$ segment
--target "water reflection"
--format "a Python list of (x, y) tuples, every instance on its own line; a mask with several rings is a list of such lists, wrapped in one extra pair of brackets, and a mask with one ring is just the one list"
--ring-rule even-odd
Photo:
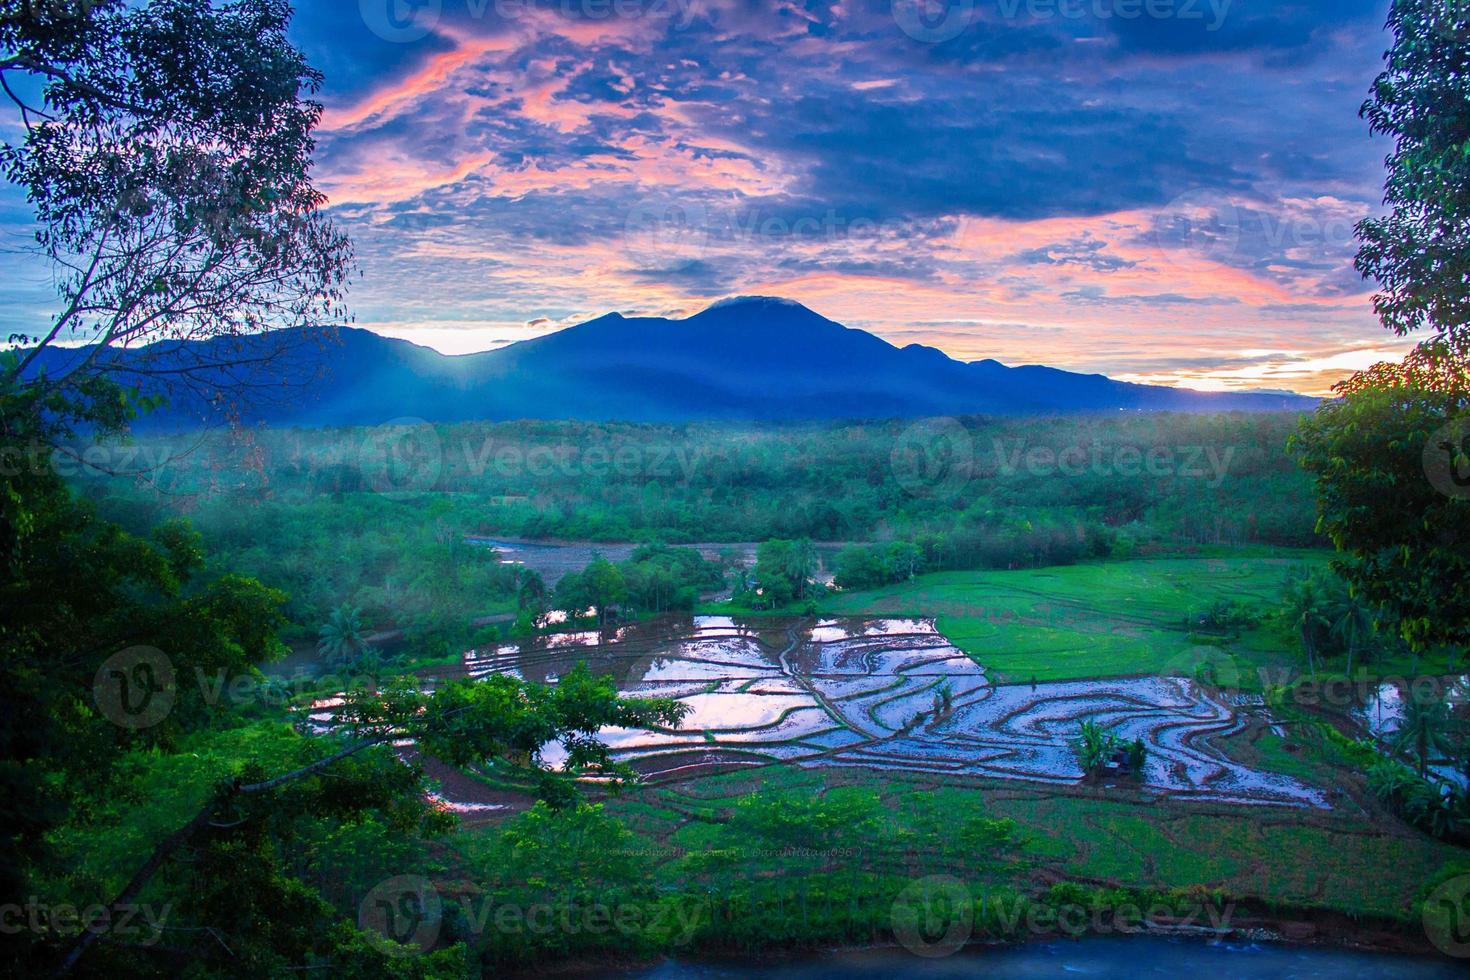
[[(1141, 782), (1147, 790), (1202, 799), (1326, 808), (1325, 794), (1290, 777), (1255, 770), (1231, 760), (1218, 742), (1245, 729), (1249, 713), (1264, 713), (1264, 706), (1227, 701), (1186, 679), (1153, 678), (1006, 686), (993, 685), (982, 667), (948, 642), (928, 619), (798, 620), (671, 617), (612, 629), (541, 637), (466, 654), (463, 671), (476, 678), (499, 672), (551, 684), (581, 661), (631, 695), (677, 697), (693, 709), (680, 731), (603, 731), (618, 758), (653, 777), (775, 762), (1071, 783), (1084, 776), (1072, 745), (1083, 719), (1095, 720), (1126, 740), (1142, 739), (1150, 751)], [(563, 757), (557, 746), (548, 746), (542, 760), (555, 765)]]
[(1009, 980), (1076, 975), (1103, 980), (1188, 977), (1272, 978), (1276, 980), (1432, 980), (1464, 976), (1463, 962), (1320, 947), (1293, 947), (1260, 943), (1198, 941), (1136, 936), (1087, 938), (1080, 940), (970, 949), (944, 959), (922, 959), (899, 949), (836, 953), (787, 962), (668, 962), (651, 968), (612, 975), (641, 980), (742, 980), (759, 977), (780, 980), (965, 980)]

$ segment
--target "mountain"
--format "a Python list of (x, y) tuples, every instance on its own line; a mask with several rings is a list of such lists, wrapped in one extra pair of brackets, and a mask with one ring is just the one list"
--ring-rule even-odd
[[(1211, 393), (1126, 383), (1038, 366), (1008, 367), (993, 360), (963, 362), (922, 344), (898, 348), (871, 334), (842, 326), (792, 301), (756, 297), (723, 301), (688, 319), (632, 318), (615, 313), (542, 337), (490, 352), (454, 357), (350, 327), (328, 341), (323, 331), (286, 331), (242, 341), (160, 344), (137, 352), (107, 352), (105, 359), (124, 376), (141, 363), (174, 367), (245, 359), (259, 363), (231, 370), (231, 379), (257, 393), (243, 414), (247, 421), (303, 426), (376, 424), (399, 417), (440, 421), (538, 419), (657, 421), (874, 418), (977, 414), (1053, 414), (1125, 410), (1213, 412), (1310, 409), (1315, 400), (1284, 393)], [(219, 412), (195, 393), (175, 393), (170, 409), (151, 418), (148, 425), (176, 427), (217, 416)], [(48, 370), (55, 372), (80, 351), (46, 351)], [(216, 380), (226, 369), (206, 368)]]

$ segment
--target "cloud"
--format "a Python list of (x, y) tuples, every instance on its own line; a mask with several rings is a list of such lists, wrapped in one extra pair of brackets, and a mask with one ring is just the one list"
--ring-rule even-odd
[[(940, 43), (924, 43), (899, 27), (890, 0), (630, 0), (596, 5), (544, 0), (446, 0), (423, 8), (407, 43), (392, 43), (368, 27), (353, 4), (301, 3), (293, 34), (328, 75), (317, 177), (357, 244), (366, 275), (350, 297), (362, 324), (459, 347), (520, 337), (535, 317), (556, 326), (613, 309), (690, 310), (727, 293), (778, 293), (901, 342), (928, 342), (969, 360), (987, 356), (1169, 380), (1316, 385), (1338, 353), (1381, 341), (1364, 284), (1352, 270), (1352, 224), (1379, 206), (1384, 147), (1374, 145), (1355, 113), (1380, 65), (1387, 0), (1298, 0), (1282, 4), (1189, 0), (1207, 19), (1116, 16), (1129, 1), (1075, 4), (1086, 16), (1051, 15), (1025, 0), (980, 0), (964, 29)], [(35, 271), (0, 254), (10, 325), (39, 321)], [(1238, 351), (1288, 346), (1305, 352), (1303, 362), (1239, 357)], [(1194, 361), (1221, 358), (1216, 376)]]

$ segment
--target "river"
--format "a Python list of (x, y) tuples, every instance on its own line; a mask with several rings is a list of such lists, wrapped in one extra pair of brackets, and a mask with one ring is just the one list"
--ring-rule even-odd
[(1331, 948), (1201, 941), (1138, 936), (1134, 937), (1104, 937), (1009, 946), (973, 948), (947, 958), (925, 959), (899, 949), (836, 953), (787, 961), (754, 963), (670, 960), (653, 967), (607, 975), (642, 980), (745, 980), (750, 977), (781, 980), (979, 980), (1028, 980), (1066, 975), (1107, 980), (1196, 977), (1218, 980), (1318, 980), (1429, 980), (1466, 976), (1466, 961), (1371, 953)]

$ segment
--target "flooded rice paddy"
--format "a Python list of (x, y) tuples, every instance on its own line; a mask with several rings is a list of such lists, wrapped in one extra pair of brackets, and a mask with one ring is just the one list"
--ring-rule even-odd
[[(1235, 803), (1327, 808), (1322, 792), (1292, 778), (1250, 768), (1228, 758), (1220, 743), (1243, 730), (1260, 707), (1226, 701), (1189, 679), (1164, 677), (996, 686), (983, 667), (952, 645), (929, 620), (738, 621), (724, 617), (696, 617), (637, 624), (609, 631), (562, 634), (466, 653), (462, 671), (475, 678), (501, 673), (551, 684), (580, 661), (615, 680), (630, 695), (678, 698), (692, 708), (679, 731), (604, 730), (602, 736), (620, 758), (654, 781), (676, 780), (721, 769), (778, 763), (1071, 784), (1084, 777), (1072, 746), (1083, 720), (1093, 719), (1126, 740), (1141, 738), (1149, 750), (1141, 786), (1150, 793)], [(545, 751), (543, 762), (558, 764), (558, 746)]]

